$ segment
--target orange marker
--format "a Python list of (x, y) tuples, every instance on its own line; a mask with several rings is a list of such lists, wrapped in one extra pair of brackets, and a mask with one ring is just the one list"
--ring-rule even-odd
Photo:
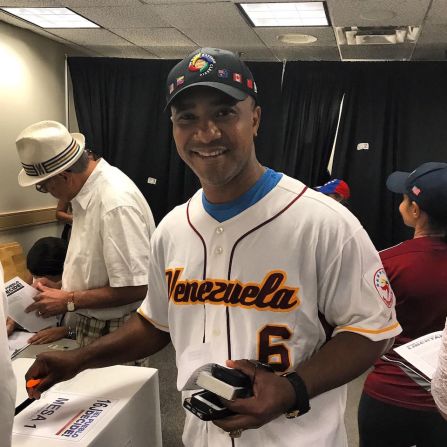
[(42, 380), (40, 379), (31, 379), (26, 382), (26, 388), (33, 388), (40, 384)]

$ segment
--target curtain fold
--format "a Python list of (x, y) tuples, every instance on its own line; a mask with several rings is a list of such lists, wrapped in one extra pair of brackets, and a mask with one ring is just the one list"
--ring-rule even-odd
[(281, 104), (282, 108), (280, 117), (281, 125), (280, 135), (282, 152), (281, 156), (282, 170), (289, 175), (302, 181), (311, 187), (324, 183), (327, 179), (326, 170), (334, 141), (341, 101), (347, 81), (343, 64), (331, 62), (287, 62), (285, 69), (282, 90)]
[(351, 187), (350, 209), (356, 214), (377, 247), (382, 248), (391, 245), (393, 228), (398, 224), (398, 216), (393, 212), (395, 197), (386, 190), (385, 184), (387, 176), (392, 172), (395, 165), (399, 124), (400, 80), (398, 65), (390, 72), (386, 64), (377, 63), (373, 64), (349, 64), (350, 82), (346, 88), (342, 114), (337, 139), (333, 167), (333, 177), (344, 179)]

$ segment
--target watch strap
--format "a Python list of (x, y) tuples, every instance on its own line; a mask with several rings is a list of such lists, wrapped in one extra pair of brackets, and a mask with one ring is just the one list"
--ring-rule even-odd
[(310, 408), (309, 398), (306, 386), (304, 382), (300, 376), (295, 372), (289, 372), (282, 375), (284, 377), (289, 381), (293, 387), (295, 392), (295, 403), (286, 413), (286, 418), (293, 418), (304, 414), (308, 412)]

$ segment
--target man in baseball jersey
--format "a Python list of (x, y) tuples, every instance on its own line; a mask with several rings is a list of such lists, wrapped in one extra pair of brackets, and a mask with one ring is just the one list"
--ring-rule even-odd
[[(202, 421), (192, 414), (187, 415), (183, 439), (185, 446), (347, 446), (343, 421), (347, 383), (367, 369), (401, 330), (395, 317), (392, 290), (386, 297), (377, 285), (387, 280), (377, 253), (359, 222), (342, 206), (298, 181), (264, 167), (257, 161), (254, 141), (260, 121), (261, 110), (257, 103), (257, 88), (249, 68), (232, 52), (204, 47), (191, 54), (172, 69), (167, 79), (167, 103), (171, 110), (174, 136), (179, 155), (199, 177), (202, 187), (187, 203), (176, 208), (163, 219), (151, 240), (150, 274), (148, 295), (138, 311), (139, 315), (120, 330), (101, 339), (86, 348), (68, 353), (48, 353), (40, 356), (26, 376), (44, 379), (32, 394), (35, 398), (55, 382), (69, 378), (85, 368), (103, 366), (154, 353), (172, 339), (180, 378), (184, 376), (193, 359), (201, 358), (241, 370), (252, 378), (254, 396), (226, 403), (237, 414), (211, 423)], [(322, 318), (334, 329), (327, 343)], [(249, 360), (256, 359), (271, 366), (276, 374)]]

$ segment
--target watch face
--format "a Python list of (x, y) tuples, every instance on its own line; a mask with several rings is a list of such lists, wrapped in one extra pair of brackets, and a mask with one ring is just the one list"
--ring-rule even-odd
[(72, 301), (68, 301), (70, 302), (67, 302), (67, 310), (70, 312), (74, 311), (75, 309), (74, 303)]

